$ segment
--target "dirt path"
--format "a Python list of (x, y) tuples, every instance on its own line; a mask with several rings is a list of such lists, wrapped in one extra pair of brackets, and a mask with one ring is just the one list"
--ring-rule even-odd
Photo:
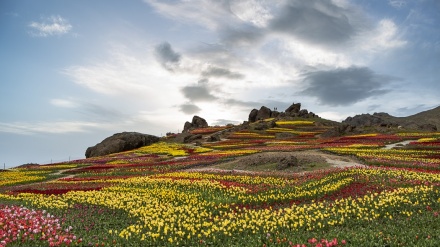
[(398, 146), (405, 146), (412, 142), (416, 141), (418, 140), (406, 140), (401, 142), (400, 142), (386, 145), (383, 149), (390, 149), (394, 148)]
[[(198, 167), (185, 170), (186, 171), (215, 172), (226, 172), (241, 173), (245, 174), (250, 173), (267, 173), (267, 171), (260, 171), (253, 169), (257, 166), (264, 165), (264, 163), (270, 163), (294, 156), (298, 159), (299, 167), (303, 166), (305, 167), (311, 164), (326, 164), (328, 165), (322, 169), (336, 168), (359, 167), (364, 167), (366, 166), (354, 158), (346, 156), (340, 156), (323, 152), (318, 150), (308, 150), (304, 151), (282, 152), (263, 152), (236, 158), (235, 160), (204, 167)], [(272, 169), (273, 172), (286, 173), (301, 173), (305, 170), (297, 169), (296, 171), (291, 169), (283, 170)]]

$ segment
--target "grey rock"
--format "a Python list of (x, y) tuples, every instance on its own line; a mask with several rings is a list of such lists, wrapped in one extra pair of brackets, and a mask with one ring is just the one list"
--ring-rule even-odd
[(268, 107), (264, 106), (262, 106), (258, 111), (257, 115), (256, 116), (256, 120), (263, 120), (269, 118), (271, 118), (271, 114), (272, 112)]
[(221, 141), (221, 139), (220, 135), (216, 134), (214, 135), (212, 135), (208, 137), (207, 141), (210, 142), (214, 142)]
[(290, 115), (297, 114), (300, 112), (301, 107), (301, 103), (294, 103), (285, 110), (286, 114)]
[(253, 109), (250, 113), (248, 119), (249, 122), (255, 122), (257, 119), (258, 110), (257, 109)]
[(183, 133), (189, 132), (190, 130), (198, 128), (205, 128), (209, 126), (206, 120), (205, 119), (198, 116), (194, 116), (191, 123), (190, 122), (186, 122), (184, 125), (184, 128), (182, 132)]
[(123, 133), (118, 133), (111, 136), (105, 139), (100, 143), (99, 143), (94, 146), (87, 148), (85, 154), (86, 158), (95, 157), (126, 151), (132, 150), (143, 146), (147, 146), (159, 141), (161, 139), (156, 136), (134, 132), (121, 132)]
[(255, 123), (254, 128), (253, 126), (254, 130), (264, 130), (275, 127), (276, 125), (275, 121), (267, 121), (269, 122), (261, 121), (263, 122), (259, 122)]

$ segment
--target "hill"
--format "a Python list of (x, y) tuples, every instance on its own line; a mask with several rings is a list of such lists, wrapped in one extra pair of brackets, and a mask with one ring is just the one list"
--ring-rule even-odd
[[(440, 132), (408, 130), (386, 125), (378, 128), (392, 131), (373, 132), (376, 127), (361, 127), (370, 133), (352, 134), (362, 128), (343, 123), (336, 123), (302, 111), (295, 105), (291, 111), (275, 113), (264, 108), (257, 110), (257, 117), (238, 125), (210, 126), (198, 116), (188, 123), (184, 133), (170, 134), (149, 145), (121, 152), (56, 164), (31, 166), (0, 172), (0, 246), (228, 246), (438, 246), (440, 235), (438, 220), (440, 210)], [(324, 133), (345, 127), (352, 130), (341, 136), (325, 137)], [(117, 137), (114, 143), (124, 147), (128, 139)], [(432, 116), (432, 112), (427, 112), (412, 119)], [(144, 146), (142, 137), (139, 143), (136, 138), (132, 144)], [(127, 135), (142, 136), (137, 133), (123, 133)], [(383, 118), (392, 117), (382, 113)]]
[(440, 128), (440, 106), (433, 109), (421, 112), (410, 116), (404, 117), (397, 117), (384, 113), (365, 114), (357, 115), (353, 117), (349, 117), (341, 123), (348, 124), (352, 126), (359, 127), (398, 127), (407, 129), (411, 130), (434, 131)]

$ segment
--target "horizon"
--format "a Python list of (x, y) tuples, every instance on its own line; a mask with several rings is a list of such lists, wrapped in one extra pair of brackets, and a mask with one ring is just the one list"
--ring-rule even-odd
[(365, 113), (385, 112), (397, 117), (408, 116), (439, 106), (438, 95), (440, 91), (440, 2), (433, 0), (379, 0), (369, 1), (353, 0), (267, 1), (249, 0), (237, 2), (206, 0), (182, 1), (116, 1), (50, 0), (42, 2), (21, 0), (5, 0), (0, 2), (0, 29), (2, 33), (0, 51), (2, 55), (0, 79), (1, 83), (0, 164), (9, 168), (28, 163), (48, 164), (83, 157), (87, 148), (116, 133), (129, 130), (163, 137), (168, 132), (180, 132), (185, 122), (197, 115), (206, 119), (209, 125), (236, 124), (246, 120), (251, 109), (263, 106), (284, 110), (293, 103), (301, 103), (302, 107), (324, 118), (340, 122), (349, 116)]

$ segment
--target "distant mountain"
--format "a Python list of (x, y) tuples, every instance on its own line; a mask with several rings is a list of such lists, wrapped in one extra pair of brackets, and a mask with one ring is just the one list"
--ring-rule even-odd
[(418, 113), (410, 116), (404, 117), (397, 117), (384, 113), (363, 114), (352, 117), (348, 117), (346, 120), (342, 121), (343, 124), (347, 124), (351, 126), (362, 127), (396, 127), (400, 126), (407, 129), (421, 130), (432, 131), (437, 131), (440, 127), (440, 106), (436, 107), (436, 108)]

